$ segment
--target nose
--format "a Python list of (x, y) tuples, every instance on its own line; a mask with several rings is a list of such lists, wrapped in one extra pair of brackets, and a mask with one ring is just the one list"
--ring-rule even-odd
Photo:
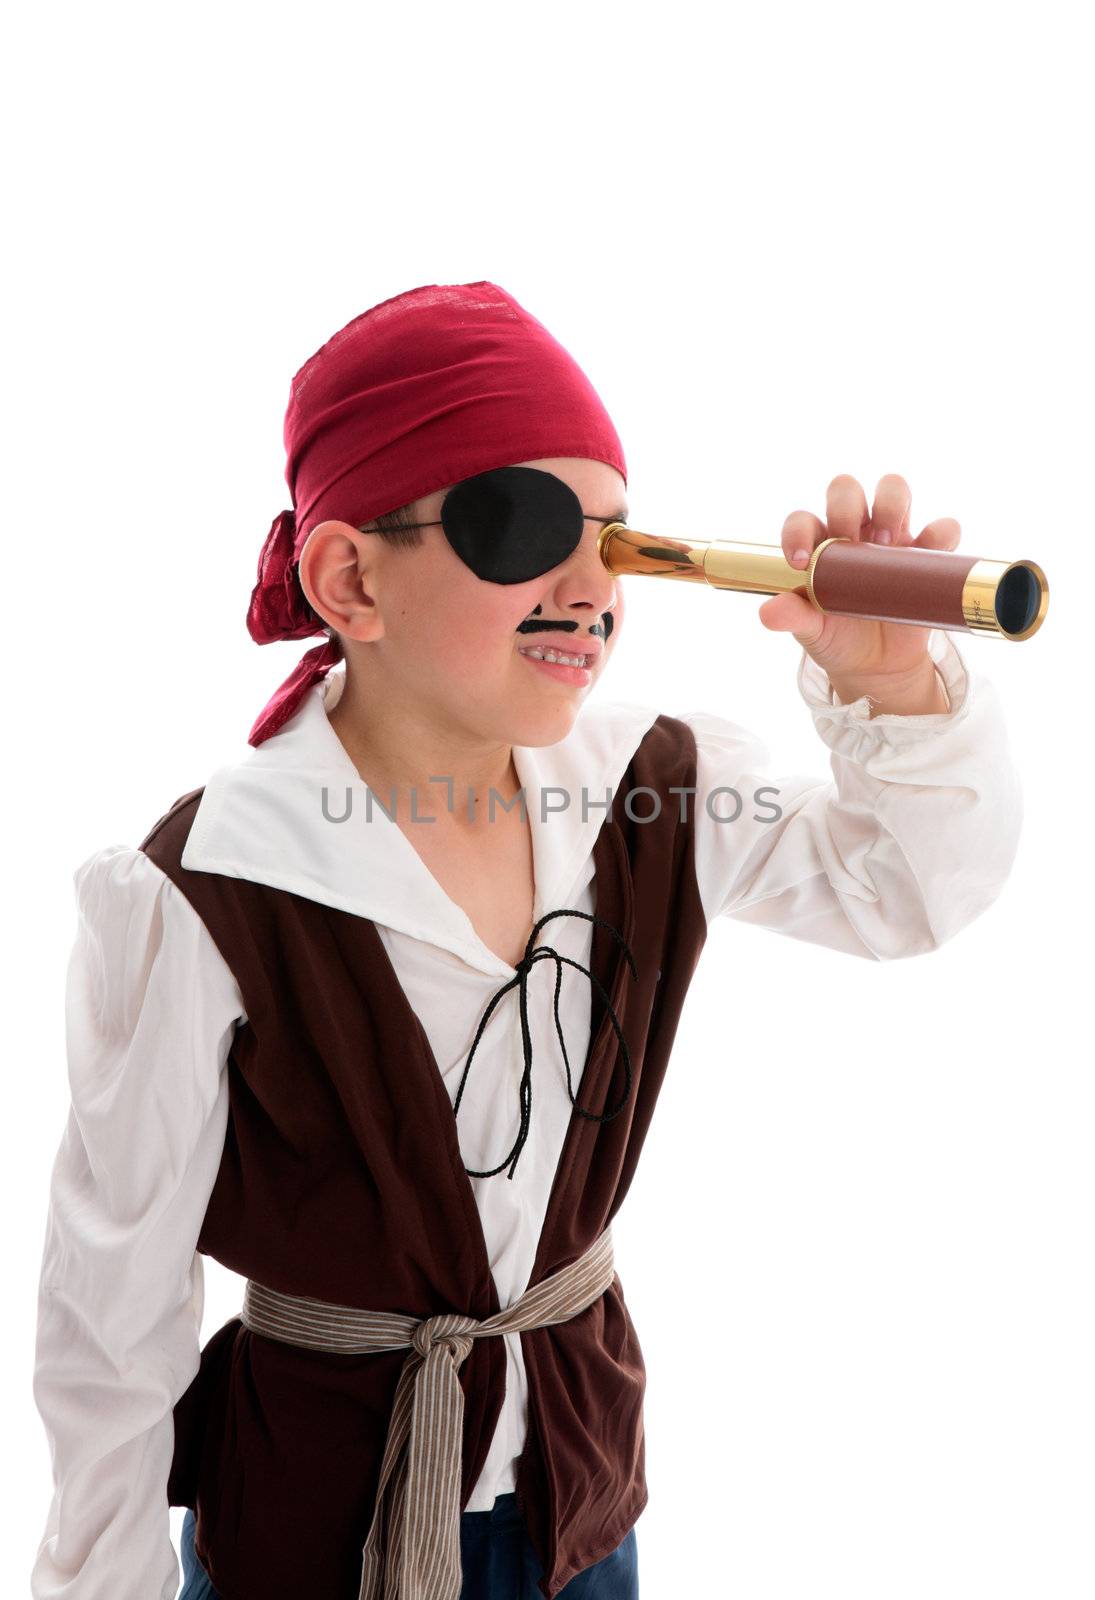
[(587, 524), (581, 542), (559, 569), (555, 587), (555, 602), (571, 611), (591, 613), (590, 622), (603, 612), (614, 608), (617, 603), (617, 577), (608, 571), (598, 552), (598, 540), (601, 529), (600, 523)]

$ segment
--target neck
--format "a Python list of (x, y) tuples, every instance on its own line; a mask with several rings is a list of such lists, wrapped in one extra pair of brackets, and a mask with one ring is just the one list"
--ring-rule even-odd
[(338, 702), (328, 713), (328, 720), (361, 777), (387, 810), (393, 808), (398, 819), (434, 817), (460, 830), (476, 829), (490, 820), (489, 797), (493, 789), (496, 821), (506, 817), (500, 802), (511, 802), (520, 785), (510, 745), (474, 737), (474, 733), (454, 725), (450, 710), (402, 701), (360, 682), (349, 671)]

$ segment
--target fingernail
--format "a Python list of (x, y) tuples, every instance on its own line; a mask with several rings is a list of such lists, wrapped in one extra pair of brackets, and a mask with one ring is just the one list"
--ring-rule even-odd
[(876, 532), (874, 536), (874, 542), (884, 545), (890, 544), (892, 539), (890, 531), (886, 529), (881, 529)]
[(810, 557), (810, 553), (804, 549), (799, 549), (794, 552), (792, 560), (792, 564), (799, 567), (804, 567), (808, 565)]

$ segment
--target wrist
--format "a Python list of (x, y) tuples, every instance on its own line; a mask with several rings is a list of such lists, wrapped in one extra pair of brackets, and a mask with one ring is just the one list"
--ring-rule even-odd
[(829, 677), (838, 703), (849, 704), (867, 695), (870, 717), (885, 714), (915, 715), (949, 713), (950, 704), (942, 679), (931, 656), (926, 653), (923, 661), (907, 672), (859, 677)]

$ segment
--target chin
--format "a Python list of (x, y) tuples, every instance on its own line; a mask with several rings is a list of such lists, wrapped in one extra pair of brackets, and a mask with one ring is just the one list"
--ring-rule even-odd
[(506, 736), (509, 743), (532, 748), (553, 745), (565, 737), (573, 727), (589, 690), (580, 692), (572, 691), (569, 696), (559, 695), (555, 703), (527, 709), (510, 718), (510, 730)]

